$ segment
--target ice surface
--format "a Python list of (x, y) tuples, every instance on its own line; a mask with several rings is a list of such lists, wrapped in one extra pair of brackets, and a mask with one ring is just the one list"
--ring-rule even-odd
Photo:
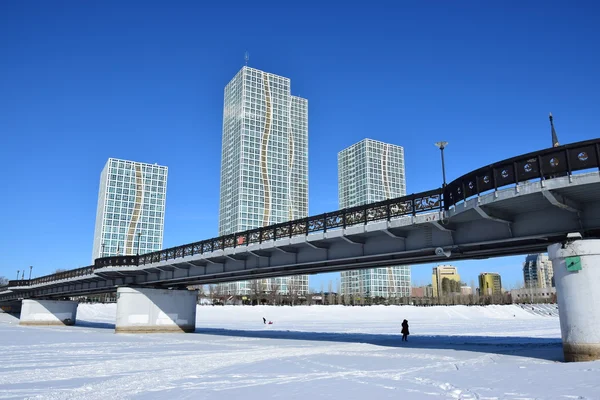
[[(600, 362), (563, 363), (558, 317), (516, 306), (446, 307), (375, 306), (371, 307), (315, 306), (307, 307), (286, 307), (198, 306), (196, 334), (114, 334), (116, 304), (94, 305), (81, 304), (78, 309), (77, 324), (71, 327), (21, 327), (14, 316), (0, 313), (0, 399), (77, 399), (301, 399), (600, 399)], [(408, 318), (411, 334), (407, 343), (400, 342), (400, 322)], [(263, 324), (263, 316), (274, 324)]]

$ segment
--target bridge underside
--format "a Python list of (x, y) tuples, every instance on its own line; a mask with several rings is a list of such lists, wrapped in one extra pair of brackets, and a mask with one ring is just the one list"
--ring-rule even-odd
[(563, 241), (567, 233), (579, 232), (585, 237), (600, 237), (600, 177), (597, 172), (523, 184), (512, 188), (486, 194), (457, 205), (446, 213), (434, 212), (334, 230), (205, 253), (147, 265), (102, 268), (89, 275), (32, 287), (14, 287), (5, 292), (0, 292), (0, 303), (26, 297), (55, 298), (116, 290), (120, 286), (133, 286), (163, 288), (293, 275), (399, 265), (412, 265), (544, 252), (550, 244)]

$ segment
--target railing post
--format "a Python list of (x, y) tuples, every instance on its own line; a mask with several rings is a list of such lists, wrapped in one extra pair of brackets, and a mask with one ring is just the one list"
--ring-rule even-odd
[(600, 170), (600, 144), (598, 143), (595, 144), (596, 160), (597, 165), (599, 172)]
[(513, 172), (516, 186), (517, 185), (519, 184), (518, 174), (518, 171), (517, 162), (513, 162)]
[(496, 169), (494, 168), (492, 168), (492, 173), (491, 173), (494, 189), (495, 193), (498, 189), (496, 175)]
[(289, 236), (290, 238), (293, 237), (293, 229), (294, 223), (291, 221), (288, 222), (289, 230)]
[(390, 221), (391, 219), (391, 204), (388, 200), (388, 203), (386, 205), (386, 215), (387, 221)]
[(567, 167), (567, 171), (569, 176), (573, 175), (572, 174), (572, 171), (570, 157), (569, 151), (566, 148), (565, 151), (565, 156)]
[(305, 235), (308, 236), (309, 232), (309, 217), (306, 217), (305, 220)]
[(324, 213), (323, 216), (323, 232), (325, 233), (327, 230), (327, 213)]
[(346, 229), (346, 218), (347, 212), (346, 214), (346, 209), (343, 209), (342, 212), (342, 223), (343, 229)]
[(540, 155), (538, 155), (537, 158), (538, 164), (539, 176), (541, 180), (545, 180), (544, 177), (543, 171), (542, 160)]

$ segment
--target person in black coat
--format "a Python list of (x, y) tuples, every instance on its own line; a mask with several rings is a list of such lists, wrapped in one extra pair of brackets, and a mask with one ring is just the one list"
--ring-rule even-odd
[(402, 328), (401, 332), (403, 336), (402, 337), (402, 341), (407, 341), (407, 338), (409, 334), (409, 327), (408, 322), (405, 318), (404, 321), (402, 323)]

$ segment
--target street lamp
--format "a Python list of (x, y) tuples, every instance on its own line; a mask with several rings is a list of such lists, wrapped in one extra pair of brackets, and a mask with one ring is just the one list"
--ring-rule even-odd
[(445, 141), (440, 141), (442, 142), (437, 142), (436, 141), (435, 146), (439, 148), (441, 152), (442, 167), (443, 179), (443, 187), (446, 187), (445, 167), (444, 156), (444, 151), (445, 147), (449, 144)]
[(140, 249), (140, 245), (141, 233), (139, 230), (137, 233), (138, 238), (137, 245), (137, 254), (139, 257)]
[(17, 270), (17, 280), (19, 280), (19, 276), (20, 270)]
[(28, 267), (30, 268), (29, 276), (29, 280), (31, 280), (32, 269), (33, 267), (32, 266)]

